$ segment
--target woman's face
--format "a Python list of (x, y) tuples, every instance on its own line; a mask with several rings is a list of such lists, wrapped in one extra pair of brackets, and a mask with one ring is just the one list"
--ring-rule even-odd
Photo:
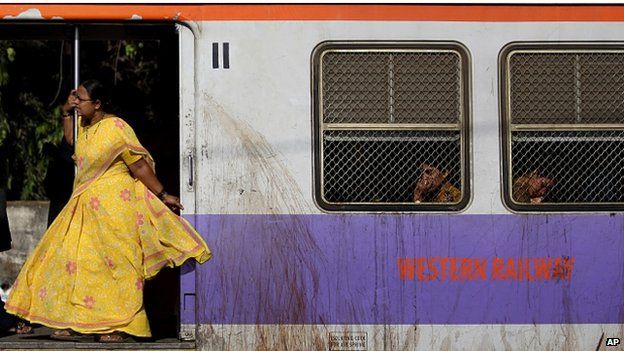
[(76, 110), (78, 114), (84, 117), (89, 119), (93, 117), (100, 104), (98, 100), (94, 101), (92, 100), (87, 91), (81, 84), (76, 91)]

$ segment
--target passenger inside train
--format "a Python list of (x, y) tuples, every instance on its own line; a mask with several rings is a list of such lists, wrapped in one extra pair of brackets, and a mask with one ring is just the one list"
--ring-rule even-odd
[(555, 180), (540, 174), (537, 168), (534, 170), (519, 177), (513, 182), (513, 197), (515, 201), (522, 203), (530, 203), (535, 204), (542, 203), (545, 197), (553, 186), (555, 185)]
[(448, 170), (441, 170), (437, 167), (428, 163), (424, 163), (420, 166), (421, 174), (415, 185), (414, 196), (413, 198), (415, 203), (428, 202), (447, 203), (458, 202), (461, 197), (461, 191), (447, 180), (448, 174), (449, 174)]

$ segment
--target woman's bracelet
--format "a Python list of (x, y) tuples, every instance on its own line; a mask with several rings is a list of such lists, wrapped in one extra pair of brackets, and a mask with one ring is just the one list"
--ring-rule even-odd
[(169, 194), (163, 189), (160, 193), (157, 194), (157, 197), (162, 201), (164, 201), (165, 197)]

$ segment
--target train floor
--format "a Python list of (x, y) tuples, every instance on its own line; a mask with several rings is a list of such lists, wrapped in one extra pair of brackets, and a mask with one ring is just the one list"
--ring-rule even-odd
[(0, 350), (10, 350), (14, 351), (25, 350), (46, 350), (50, 351), (55, 350), (152, 350), (191, 350), (195, 349), (195, 342), (183, 341), (174, 338), (152, 339), (137, 339), (129, 338), (121, 343), (101, 343), (95, 342), (90, 338), (85, 338), (79, 341), (58, 341), (54, 340), (49, 337), (53, 330), (49, 328), (40, 326), (33, 329), (33, 333), (24, 335), (13, 335), (0, 336)]

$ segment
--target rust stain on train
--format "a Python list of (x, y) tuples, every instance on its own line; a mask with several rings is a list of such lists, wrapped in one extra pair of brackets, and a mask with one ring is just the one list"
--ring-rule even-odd
[[(207, 102), (204, 114), (207, 118), (211, 130), (209, 138), (203, 138), (201, 146), (201, 157), (207, 160), (217, 161), (216, 165), (222, 168), (216, 170), (215, 175), (225, 182), (215, 182), (220, 187), (225, 184), (226, 188), (215, 189), (211, 194), (222, 194), (222, 199), (229, 207), (217, 213), (236, 213), (283, 214), (287, 213), (296, 214), (311, 213), (311, 209), (293, 176), (281, 160), (281, 155), (275, 151), (265, 137), (253, 129), (242, 119), (231, 115), (210, 96), (205, 95), (203, 99)], [(224, 143), (219, 150), (209, 147), (214, 144), (215, 139), (219, 139)]]
[[(281, 155), (275, 151), (265, 137), (248, 125), (243, 119), (230, 114), (210, 96), (205, 95), (206, 108), (203, 112), (209, 135), (200, 136), (200, 164), (207, 164), (201, 170), (210, 169), (209, 181), (199, 188), (205, 198), (211, 198), (222, 207), (209, 209), (209, 213), (227, 214), (231, 213), (260, 214), (267, 215), (266, 225), (272, 227), (277, 234), (261, 241), (260, 252), (267, 252), (262, 262), (262, 270), (268, 271), (268, 276), (281, 276), (282, 280), (274, 283), (274, 293), (288, 295), (288, 306), (275, 306), (269, 294), (264, 294), (258, 303), (264, 315), (272, 315), (274, 319), (304, 323), (307, 315), (314, 313), (314, 306), (309, 306), (305, 301), (316, 301), (309, 294), (316, 296), (319, 292), (319, 273), (314, 263), (306, 261), (313, 257), (317, 260), (325, 260), (325, 255), (318, 247), (309, 226), (301, 220), (281, 221), (279, 214), (303, 214), (311, 211), (297, 183), (281, 159)], [(230, 339), (240, 339), (235, 335), (205, 335), (212, 339), (209, 343), (220, 344), (220, 349), (252, 349), (259, 350), (286, 349), (295, 342), (313, 342), (315, 349), (324, 349), (326, 332), (319, 330), (311, 335), (303, 332), (298, 336), (293, 333), (292, 327), (274, 326), (280, 330), (276, 336), (275, 330), (258, 323), (253, 334), (247, 337), (256, 341), (252, 345), (232, 345)], [(270, 283), (259, 279), (251, 282), (246, 288), (268, 291)], [(241, 267), (232, 267), (232, 271), (223, 274), (232, 275), (242, 274)], [(235, 292), (227, 299), (235, 299)], [(233, 300), (222, 303), (232, 304)]]

